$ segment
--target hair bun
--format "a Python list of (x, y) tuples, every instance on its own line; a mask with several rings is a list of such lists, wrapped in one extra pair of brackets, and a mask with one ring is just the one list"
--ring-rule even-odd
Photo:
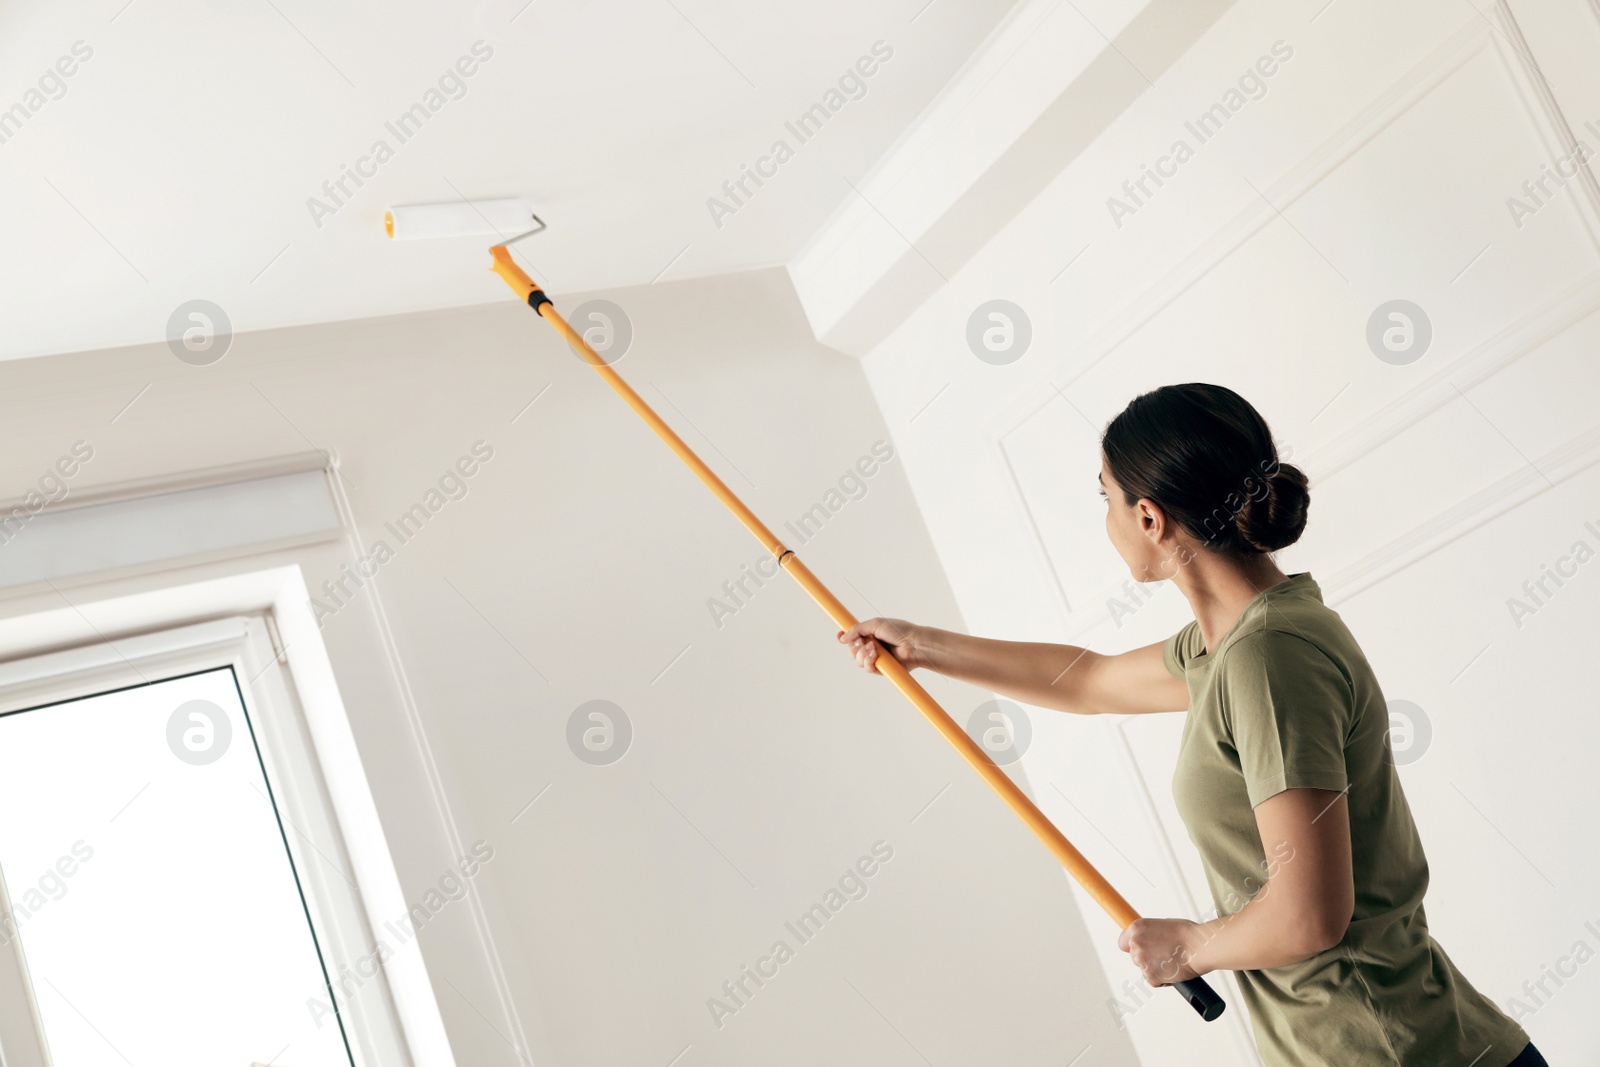
[(1295, 543), (1300, 537), (1307, 523), (1309, 504), (1309, 489), (1307, 477), (1300, 469), (1290, 464), (1280, 463), (1267, 483), (1267, 491), (1264, 495), (1248, 498), (1236, 518), (1236, 524), (1240, 538), (1258, 552), (1274, 552)]

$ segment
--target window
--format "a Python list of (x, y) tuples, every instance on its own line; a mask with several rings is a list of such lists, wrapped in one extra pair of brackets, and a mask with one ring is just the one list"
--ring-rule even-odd
[(372, 927), (299, 699), (262, 614), (218, 620), (0, 664), (0, 878), (6, 915), (0, 919), (0, 1053), (8, 1067), (122, 1067), (128, 1064), (342, 1067), (410, 1062), (389, 973), (372, 961)]

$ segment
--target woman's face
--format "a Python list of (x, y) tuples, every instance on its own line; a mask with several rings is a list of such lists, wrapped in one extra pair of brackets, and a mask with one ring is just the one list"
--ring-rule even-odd
[(1169, 576), (1173, 566), (1173, 547), (1164, 543), (1169, 538), (1164, 514), (1148, 500), (1137, 500), (1131, 505), (1126, 503), (1123, 489), (1115, 480), (1103, 457), (1100, 476), (1101, 492), (1107, 503), (1106, 527), (1109, 538), (1136, 581), (1153, 582)]

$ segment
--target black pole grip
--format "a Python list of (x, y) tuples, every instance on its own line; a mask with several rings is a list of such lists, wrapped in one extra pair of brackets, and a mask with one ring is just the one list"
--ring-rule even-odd
[(1202, 1018), (1205, 1022), (1213, 1021), (1222, 1015), (1225, 1009), (1225, 1003), (1215, 992), (1203, 978), (1197, 977), (1189, 980), (1172, 983), (1173, 987), (1182, 995)]

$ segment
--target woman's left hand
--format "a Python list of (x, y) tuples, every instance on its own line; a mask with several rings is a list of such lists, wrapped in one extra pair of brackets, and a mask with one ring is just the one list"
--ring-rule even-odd
[(1127, 953), (1153, 988), (1196, 977), (1200, 974), (1190, 963), (1199, 946), (1200, 924), (1184, 919), (1160, 919), (1140, 918), (1124, 929), (1118, 939), (1118, 948)]

